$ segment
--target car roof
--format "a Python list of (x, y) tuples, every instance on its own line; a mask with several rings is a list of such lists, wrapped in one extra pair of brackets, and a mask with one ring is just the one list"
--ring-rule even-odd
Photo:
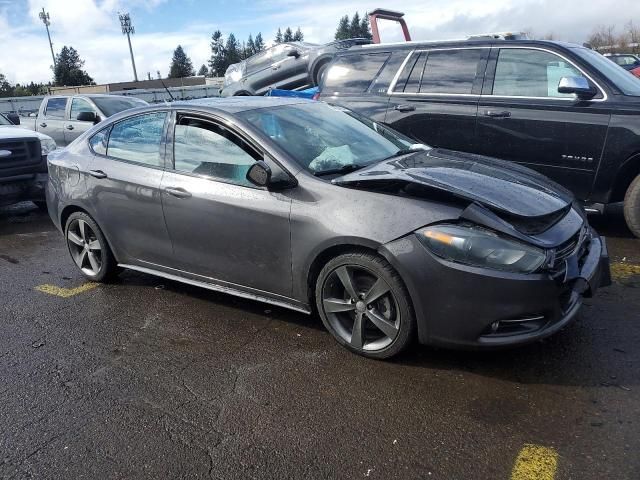
[(250, 110), (280, 106), (311, 103), (318, 103), (311, 100), (296, 98), (270, 97), (252, 96), (236, 96), (238, 97), (219, 98), (221, 97), (196, 99), (185, 101), (176, 101), (171, 104), (172, 108), (189, 107), (203, 107), (207, 109), (213, 109), (230, 113), (236, 113)]
[(536, 46), (543, 47), (556, 46), (567, 48), (583, 48), (581, 45), (564, 42), (545, 40), (506, 40), (485, 38), (487, 39), (471, 39), (423, 41), (416, 41), (388, 43), (360, 45), (352, 47), (346, 51), (352, 53), (360, 50), (363, 52), (385, 50), (385, 51), (436, 47), (440, 48), (455, 47), (470, 47), (513, 46)]

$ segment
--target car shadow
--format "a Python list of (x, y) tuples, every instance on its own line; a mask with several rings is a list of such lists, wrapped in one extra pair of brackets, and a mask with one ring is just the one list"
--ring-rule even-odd
[(0, 207), (0, 236), (19, 234), (37, 233), (47, 231), (54, 231), (55, 227), (47, 213), (42, 211), (31, 202), (23, 202), (13, 205)]

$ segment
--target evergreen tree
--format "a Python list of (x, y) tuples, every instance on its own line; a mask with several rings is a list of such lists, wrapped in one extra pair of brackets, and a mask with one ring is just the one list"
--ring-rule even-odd
[(263, 39), (261, 33), (259, 32), (256, 36), (254, 42), (254, 48), (256, 53), (261, 51), (265, 49), (265, 47)]
[(337, 40), (344, 40), (350, 38), (350, 34), (349, 30), (350, 28), (349, 19), (348, 15), (346, 15), (340, 19), (334, 38)]
[(13, 94), (14, 90), (12, 86), (6, 78), (4, 74), (0, 73), (0, 97), (9, 97), (13, 96)]
[(178, 45), (173, 54), (172, 61), (170, 66), (168, 78), (178, 78), (187, 77), (195, 75), (195, 72), (190, 58), (186, 54), (181, 46), (182, 45)]
[[(240, 62), (242, 60), (241, 55), (241, 48), (233, 33), (230, 33), (228, 37), (224, 48), (225, 52), (225, 56), (224, 60), (225, 66), (224, 70), (226, 71), (226, 69), (229, 65)], [(224, 72), (221, 73), (224, 74)]]
[(371, 40), (373, 37), (370, 28), (370, 26), (368, 14), (365, 14), (362, 19), (360, 25), (360, 31), (358, 37), (362, 38), (369, 39)]
[(276, 44), (279, 44), (283, 42), (283, 36), (280, 28), (278, 28), (278, 30), (274, 41), (275, 41)]
[(283, 41), (285, 42), (289, 42), (293, 41), (293, 33), (290, 27), (287, 27), (284, 33), (283, 37)]
[(197, 74), (200, 76), (208, 76), (209, 72), (209, 71), (206, 65), (204, 64), (202, 64)]
[(255, 44), (252, 35), (250, 34), (248, 38), (246, 47), (247, 49), (248, 56), (254, 55), (256, 52)]
[(350, 24), (349, 29), (350, 38), (356, 38), (360, 37), (360, 17), (357, 11), (353, 16)]
[(70, 86), (95, 85), (94, 80), (82, 68), (85, 62), (81, 60), (77, 51), (72, 47), (63, 46), (62, 50), (56, 57), (56, 65), (54, 71), (54, 76), (55, 84), (61, 86)]
[(293, 36), (293, 41), (302, 41), (304, 40), (304, 36), (300, 28), (299, 26)]
[(210, 73), (213, 76), (222, 77), (226, 70), (226, 53), (222, 37), (220, 30), (216, 30), (212, 35), (211, 46), (212, 54), (209, 61)]

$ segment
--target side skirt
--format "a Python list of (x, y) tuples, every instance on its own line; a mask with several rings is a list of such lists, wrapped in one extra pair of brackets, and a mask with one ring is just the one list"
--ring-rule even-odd
[(266, 303), (297, 311), (303, 313), (308, 314), (312, 313), (310, 309), (296, 304), (294, 301), (290, 302), (274, 299), (267, 296), (246, 292), (232, 287), (219, 285), (213, 283), (200, 281), (168, 273), (161, 271), (135, 265), (125, 264), (117, 264), (120, 267), (144, 273), (195, 286), (218, 292), (221, 292), (239, 297)]

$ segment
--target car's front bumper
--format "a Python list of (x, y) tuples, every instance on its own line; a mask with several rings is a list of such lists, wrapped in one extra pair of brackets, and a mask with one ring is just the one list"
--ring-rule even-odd
[(609, 261), (605, 240), (593, 233), (588, 253), (580, 259), (578, 268), (568, 269), (568, 273), (560, 278), (547, 274), (517, 274), (472, 267), (445, 261), (434, 256), (412, 235), (384, 245), (381, 250), (403, 277), (411, 296), (418, 324), (419, 339), (421, 343), (464, 348), (485, 348), (510, 346), (530, 343), (555, 333), (573, 320), (581, 307), (583, 298), (592, 296), (599, 287), (610, 284)]

